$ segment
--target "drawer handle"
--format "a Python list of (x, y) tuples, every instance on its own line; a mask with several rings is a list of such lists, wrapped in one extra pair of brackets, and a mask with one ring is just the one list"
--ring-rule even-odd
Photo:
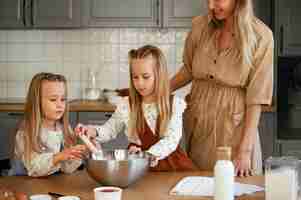
[(105, 117), (110, 118), (111, 118), (112, 114), (105, 114)]
[(13, 112), (9, 112), (8, 115), (11, 116), (24, 116), (24, 113), (20, 113), (16, 112), (17, 113)]

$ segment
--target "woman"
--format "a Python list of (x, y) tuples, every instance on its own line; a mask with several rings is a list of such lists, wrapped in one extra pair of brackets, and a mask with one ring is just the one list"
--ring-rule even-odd
[(186, 40), (183, 58), (184, 65), (171, 80), (171, 89), (175, 90), (184, 86), (191, 82), (192, 86), (189, 96), (187, 108), (184, 114), (184, 127), (188, 140), (188, 154), (201, 170), (212, 170), (215, 163), (215, 152), (217, 146), (232, 146), (232, 157), (235, 167), (237, 176), (248, 176), (262, 171), (262, 161), (258, 130), (258, 124), (261, 112), (261, 105), (269, 105), (272, 99), (273, 79), (273, 36), (271, 30), (253, 14), (252, 0), (208, 0), (208, 15), (195, 17), (192, 22), (192, 29)]

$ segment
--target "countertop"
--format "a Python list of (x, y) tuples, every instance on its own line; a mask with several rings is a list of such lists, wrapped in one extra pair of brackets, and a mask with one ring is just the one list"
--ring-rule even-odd
[[(114, 111), (116, 107), (108, 102), (106, 101), (99, 101), (75, 99), (69, 101), (70, 111), (77, 112), (114, 112)], [(9, 98), (1, 99), (0, 97), (0, 112), (23, 112), (25, 99), (19, 98)], [(276, 112), (276, 106), (263, 106), (263, 112)]]
[[(78, 99), (74, 99), (69, 101), (69, 110), (75, 112), (114, 112), (114, 111), (116, 107), (108, 102), (107, 101), (85, 100)], [(0, 112), (23, 112), (25, 99), (19, 98), (7, 98), (3, 99), (0, 99)]]
[[(78, 196), (83, 200), (94, 200), (94, 196), (93, 189), (100, 186), (99, 184), (89, 177), (85, 170), (81, 170), (71, 174), (58, 174), (43, 178), (34, 178), (22, 176), (12, 176), (0, 178), (0, 185), (10, 187), (26, 193), (29, 195), (34, 194), (46, 194), (49, 192), (53, 192), (68, 195), (74, 195)], [(194, 172), (150, 172), (145, 176), (129, 187), (123, 190), (122, 196), (122, 200), (197, 200), (203, 200), (214, 199), (207, 197), (172, 196), (170, 196), (169, 192), (183, 177), (190, 176), (211, 176), (213, 173), (196, 171)], [(243, 183), (253, 184), (263, 186), (264, 184), (264, 176), (252, 176), (254, 177), (242, 178), (237, 178), (236, 181)], [(265, 196), (264, 192), (258, 192), (251, 195), (245, 195), (235, 198), (238, 200), (264, 200)]]

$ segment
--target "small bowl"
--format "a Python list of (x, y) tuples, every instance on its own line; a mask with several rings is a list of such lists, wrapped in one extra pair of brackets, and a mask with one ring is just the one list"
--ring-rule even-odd
[(118, 96), (118, 92), (114, 91), (115, 90), (111, 90), (105, 89), (107, 90), (104, 90), (103, 94), (105, 99), (112, 104), (116, 105), (122, 98), (123, 97)]
[(83, 99), (90, 100), (96, 100), (103, 99), (103, 93), (101, 89), (99, 88), (85, 88), (84, 90)]
[(59, 197), (58, 200), (79, 200), (81, 199), (77, 196), (62, 196), (64, 197)]
[(102, 159), (100, 160), (93, 159), (94, 156), (86, 160), (86, 168), (89, 175), (91, 177), (96, 181), (101, 184), (105, 186), (115, 186), (123, 188), (128, 187), (129, 185), (134, 183), (145, 175), (149, 168), (149, 156), (145, 153), (142, 152), (138, 154), (129, 154), (127, 150), (123, 149), (111, 151), (104, 151)]
[(52, 200), (51, 196), (47, 194), (34, 194), (36, 195), (31, 195), (29, 199), (32, 200)]

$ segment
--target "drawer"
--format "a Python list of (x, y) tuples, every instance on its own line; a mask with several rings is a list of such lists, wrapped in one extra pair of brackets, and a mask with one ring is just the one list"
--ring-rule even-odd
[(280, 144), (280, 155), (283, 156), (294, 156), (300, 159), (301, 159), (301, 141), (281, 141)]
[(112, 115), (112, 113), (110, 112), (79, 112), (78, 117), (79, 122), (85, 124), (91, 124), (100, 125), (105, 123)]

